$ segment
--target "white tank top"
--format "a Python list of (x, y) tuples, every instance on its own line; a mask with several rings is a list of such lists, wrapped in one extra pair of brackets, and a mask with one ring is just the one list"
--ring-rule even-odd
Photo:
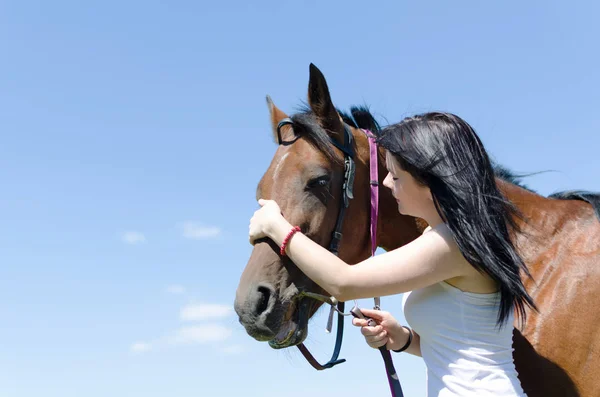
[(512, 335), (514, 315), (511, 315), (506, 324), (499, 330), (496, 325), (500, 293), (484, 294), (464, 292), (445, 282), (441, 282), (428, 287), (403, 294), (403, 310), (408, 323), (420, 336), (421, 353), (427, 369), (427, 397), (482, 396), (504, 397), (526, 396), (521, 387), (513, 361)]

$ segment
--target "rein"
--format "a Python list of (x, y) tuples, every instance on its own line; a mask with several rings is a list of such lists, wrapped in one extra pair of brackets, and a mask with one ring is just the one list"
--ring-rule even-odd
[[(318, 362), (303, 343), (297, 344), (298, 348), (310, 364), (317, 370), (324, 370), (346, 361), (338, 358), (340, 353), (343, 336), (343, 318), (348, 315), (369, 320), (369, 325), (375, 322), (362, 314), (356, 303), (349, 313), (344, 312), (344, 302), (339, 302), (335, 297), (331, 297), (306, 291), (298, 295), (297, 299), (310, 298), (331, 305), (326, 328), (327, 333), (332, 331), (334, 313), (338, 314), (336, 341), (330, 361), (322, 365)], [(334, 255), (338, 255), (339, 247), (342, 237), (342, 229), (345, 211), (353, 197), (353, 189), (355, 173), (355, 168), (353, 142), (353, 137), (347, 125), (344, 123), (344, 145), (340, 144), (332, 138), (330, 142), (344, 153), (344, 180), (342, 188), (342, 201), (329, 249)], [(371, 255), (374, 256), (377, 246), (376, 240), (379, 196), (377, 145), (374, 136), (370, 130), (361, 129), (367, 137), (369, 143), (370, 163), (370, 189), (371, 203), (370, 221)], [(385, 366), (392, 397), (403, 397), (401, 386), (389, 350), (384, 346), (379, 347)], [(279, 122), (277, 129), (279, 142), (282, 142), (280, 130), (283, 125), (293, 125), (293, 120), (286, 118)], [(374, 310), (380, 310), (380, 297), (374, 297)]]

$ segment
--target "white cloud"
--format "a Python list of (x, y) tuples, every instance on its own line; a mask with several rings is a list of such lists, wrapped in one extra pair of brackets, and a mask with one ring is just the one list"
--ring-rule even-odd
[(143, 342), (139, 341), (134, 343), (130, 346), (130, 351), (135, 354), (142, 354), (151, 351), (159, 351), (168, 348), (175, 348), (179, 346), (202, 345), (213, 344), (217, 351), (229, 355), (239, 354), (245, 350), (240, 344), (232, 344), (224, 346), (221, 343), (231, 338), (233, 332), (232, 328), (215, 323), (207, 323), (198, 325), (188, 326), (184, 326), (168, 334), (149, 342)]
[(205, 324), (201, 325), (182, 327), (172, 336), (168, 340), (170, 344), (179, 345), (183, 344), (187, 345), (192, 344), (203, 344), (213, 342), (219, 342), (227, 339), (232, 335), (232, 330), (219, 324)]
[(142, 353), (146, 352), (150, 350), (152, 346), (148, 343), (141, 342), (137, 342), (133, 344), (132, 344), (130, 348), (130, 350), (134, 353)]
[(128, 231), (123, 233), (121, 237), (122, 241), (128, 244), (136, 244), (145, 243), (146, 241), (144, 234), (134, 231)]
[(221, 229), (217, 227), (211, 226), (207, 226), (199, 224), (194, 222), (189, 221), (183, 223), (182, 228), (183, 228), (182, 235), (185, 238), (197, 240), (213, 238), (219, 236), (221, 233)]
[(173, 294), (183, 294), (186, 292), (186, 288), (184, 286), (180, 285), (168, 285), (166, 289), (167, 292)]
[(232, 307), (228, 305), (218, 304), (190, 304), (183, 307), (180, 312), (180, 319), (183, 321), (196, 321), (203, 320), (211, 318), (221, 318), (229, 316), (233, 311)]
[(231, 346), (227, 346), (221, 350), (224, 353), (233, 355), (234, 354), (239, 354), (243, 352), (245, 350), (242, 345), (229, 345)]
[[(181, 327), (167, 334), (146, 342), (137, 341), (129, 346), (132, 353), (141, 354), (150, 351), (158, 351), (167, 348), (185, 345), (206, 344), (215, 344), (215, 350), (223, 354), (239, 354), (244, 350), (242, 346), (237, 344), (223, 345), (216, 342), (222, 342), (229, 339), (232, 335), (234, 329), (214, 322), (205, 322), (205, 323), (181, 326)], [(180, 313), (180, 320), (185, 321), (213, 320), (224, 318), (233, 313), (233, 309), (231, 305), (202, 303), (200, 304), (189, 304), (181, 308)], [(167, 286), (167, 291), (174, 293), (185, 293), (185, 288), (180, 285), (175, 284)]]

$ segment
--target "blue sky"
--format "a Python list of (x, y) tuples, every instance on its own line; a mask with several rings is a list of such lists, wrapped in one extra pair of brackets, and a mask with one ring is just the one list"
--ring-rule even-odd
[[(386, 395), (388, 389), (379, 353), (367, 346), (348, 318), (342, 355), (348, 362), (325, 372), (314, 371), (295, 350), (276, 351), (246, 335), (231, 311), (236, 286), (251, 249), (247, 241), (247, 224), (255, 208), (255, 187), (274, 153), (265, 98), (268, 93), (284, 111), (293, 112), (306, 97), (309, 63), (314, 62), (326, 76), (335, 104), (344, 109), (353, 104), (367, 104), (384, 125), (421, 111), (442, 110), (458, 113), (475, 127), (493, 158), (519, 172), (553, 171), (525, 179), (542, 194), (576, 188), (600, 191), (598, 151), (600, 116), (597, 2), (437, 1), (366, 3), (365, 1), (293, 2), (145, 2), (0, 1), (0, 284), (0, 395), (9, 397), (142, 396), (146, 397), (237, 396), (263, 397), (319, 395)], [(394, 355), (406, 395), (424, 395), (424, 366), (417, 357)], [(308, 344), (320, 358), (330, 354), (334, 337), (324, 334), (325, 315), (320, 313), (312, 324)], [(383, 306), (400, 317), (401, 296), (383, 299)]]

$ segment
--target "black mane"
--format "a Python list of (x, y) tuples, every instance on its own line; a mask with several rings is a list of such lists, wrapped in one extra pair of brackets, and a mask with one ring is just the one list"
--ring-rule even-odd
[(328, 159), (333, 162), (338, 163), (342, 160), (337, 156), (331, 141), (330, 137), (325, 130), (318, 122), (312, 111), (308, 109), (304, 109), (301, 111), (289, 117), (292, 119), (294, 132), (298, 137), (303, 137), (318, 150), (325, 154)]
[[(332, 146), (330, 138), (326, 131), (320, 126), (313, 113), (308, 106), (304, 105), (299, 110), (299, 112), (291, 116), (292, 121), (295, 134), (306, 138), (315, 148), (325, 154), (328, 159), (335, 162), (340, 162), (340, 158), (336, 154), (334, 147)], [(352, 106), (349, 114), (338, 109), (337, 110), (345, 123), (355, 128), (360, 128), (369, 130), (376, 134), (380, 130), (380, 126), (368, 109), (362, 106)]]
[(522, 182), (523, 175), (519, 175), (515, 173), (506, 167), (497, 163), (492, 162), (493, 169), (496, 176), (497, 177), (507, 182), (515, 185), (532, 192), (537, 193)]
[(598, 218), (600, 221), (600, 193), (596, 193), (587, 191), (577, 190), (572, 190), (568, 191), (557, 192), (552, 194), (547, 197), (562, 200), (577, 200), (584, 201), (588, 203), (593, 207)]
[[(593, 207), (598, 218), (600, 221), (600, 193), (598, 193), (580, 190), (571, 190), (567, 191), (562, 191), (554, 193), (546, 197), (551, 199), (564, 200), (580, 200), (588, 203)], [(503, 180), (521, 187), (532, 192), (537, 193), (521, 182), (522, 175), (517, 175), (507, 168), (501, 165), (493, 163), (495, 175)]]
[(350, 109), (350, 115), (342, 111), (338, 110), (343, 120), (348, 124), (356, 128), (359, 128), (371, 131), (372, 132), (377, 135), (381, 130), (381, 128), (379, 124), (366, 106), (352, 106)]

